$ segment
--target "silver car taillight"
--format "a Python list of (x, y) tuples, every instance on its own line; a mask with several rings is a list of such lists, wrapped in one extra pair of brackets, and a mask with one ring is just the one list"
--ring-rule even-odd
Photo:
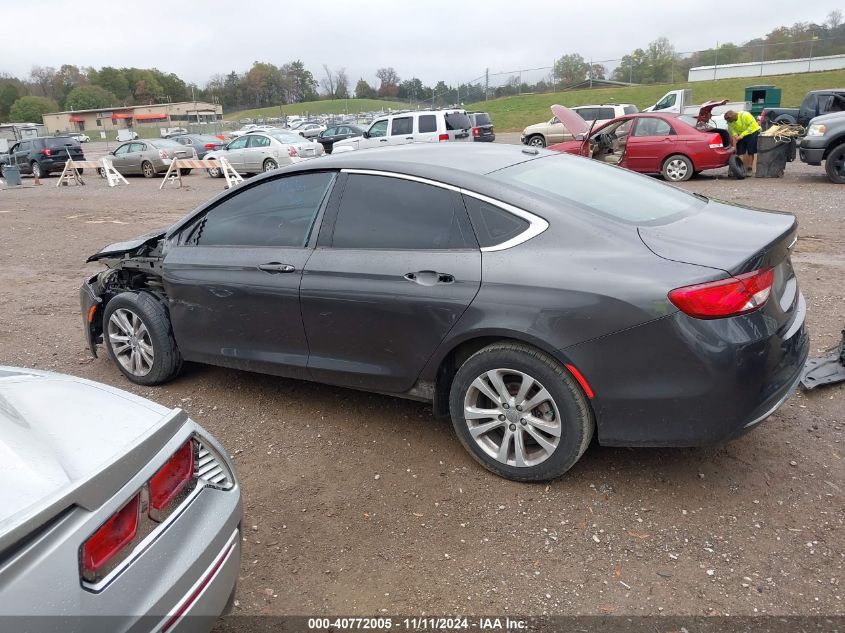
[(168, 153), (163, 149), (159, 149), (158, 153), (160, 158), (164, 160), (164, 159), (168, 159), (169, 157)]

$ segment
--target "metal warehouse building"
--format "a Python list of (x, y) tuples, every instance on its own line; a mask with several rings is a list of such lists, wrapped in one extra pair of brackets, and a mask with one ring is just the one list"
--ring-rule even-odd
[(120, 107), (50, 113), (43, 115), (43, 121), (49, 133), (66, 132), (84, 132), (93, 138), (101, 131), (109, 131), (146, 125), (160, 127), (185, 126), (189, 124), (215, 123), (223, 119), (222, 106), (210, 103), (193, 101), (151, 105)]
[(762, 76), (792, 74), (842, 69), (845, 68), (845, 55), (831, 55), (827, 56), (767, 61), (693, 67), (689, 70), (688, 81), (690, 82), (730, 78), (757, 77)]

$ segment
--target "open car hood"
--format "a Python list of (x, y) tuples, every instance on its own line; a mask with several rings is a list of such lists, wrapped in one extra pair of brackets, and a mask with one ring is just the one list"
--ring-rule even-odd
[(569, 131), (574, 138), (581, 134), (585, 134), (589, 131), (589, 126), (585, 120), (577, 113), (563, 106), (555, 104), (551, 106), (551, 111), (558, 119)]
[(708, 101), (701, 105), (699, 111), (697, 118), (697, 125), (705, 125), (712, 119), (712, 109), (718, 106), (724, 105), (729, 102), (726, 98), (722, 100)]

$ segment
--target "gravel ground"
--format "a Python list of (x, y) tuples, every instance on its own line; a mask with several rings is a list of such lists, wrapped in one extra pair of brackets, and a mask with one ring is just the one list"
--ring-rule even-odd
[[(60, 371), (116, 385), (170, 406), (180, 406), (216, 435), (234, 456), (245, 499), (244, 554), (235, 614), (635, 614), (843, 614), (845, 451), (845, 385), (798, 394), (759, 429), (725, 446), (692, 450), (590, 448), (572, 472), (547, 486), (510, 483), (482, 470), (460, 447), (447, 420), (433, 419), (430, 406), (356, 391), (191, 364), (175, 382), (159, 388), (138, 388), (125, 381), (107, 358), (91, 359), (81, 337), (77, 289), (84, 276), (101, 268), (83, 260), (103, 245), (168, 224), (220, 190), (223, 183), (196, 172), (185, 179), (187, 188), (158, 190), (159, 180), (130, 179), (130, 186), (110, 189), (96, 177), (85, 187), (55, 188), (56, 177), (16, 190), (0, 190), (0, 363)], [(845, 188), (830, 184), (819, 169), (792, 163), (784, 179), (732, 181), (720, 173), (696, 178), (683, 187), (730, 201), (793, 212), (800, 218), (801, 236), (793, 258), (807, 301), (813, 354), (836, 343), (845, 324)], [(86, 152), (93, 159), (103, 150), (93, 143)]]

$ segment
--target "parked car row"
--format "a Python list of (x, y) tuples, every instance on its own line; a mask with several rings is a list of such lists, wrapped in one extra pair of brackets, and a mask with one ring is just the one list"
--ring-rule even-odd
[(44, 177), (53, 172), (60, 172), (68, 159), (79, 161), (85, 160), (84, 153), (78, 140), (69, 135), (61, 136), (27, 138), (12, 144), (9, 148), (8, 153), (0, 154), (0, 178), (6, 166), (13, 165), (17, 167), (21, 174), (30, 174), (36, 177)]

